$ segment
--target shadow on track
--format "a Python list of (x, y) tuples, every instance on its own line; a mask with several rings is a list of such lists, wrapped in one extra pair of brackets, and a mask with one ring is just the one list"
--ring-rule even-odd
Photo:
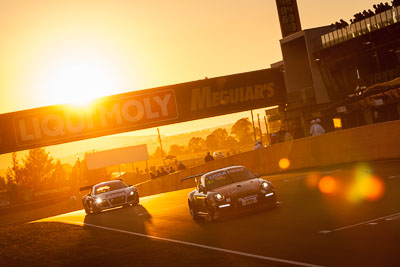
[(117, 208), (109, 210), (104, 211), (98, 214), (86, 215), (84, 221), (84, 225), (96, 225), (116, 229), (121, 229), (138, 233), (147, 234), (146, 228), (146, 224), (151, 224), (152, 217), (148, 211), (140, 204), (135, 206), (124, 208)]

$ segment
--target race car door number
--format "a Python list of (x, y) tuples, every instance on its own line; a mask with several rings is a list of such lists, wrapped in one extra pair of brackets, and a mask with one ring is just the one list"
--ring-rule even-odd
[(252, 204), (257, 202), (257, 195), (251, 195), (253, 196), (248, 196), (240, 199), (241, 202), (243, 206), (246, 205)]

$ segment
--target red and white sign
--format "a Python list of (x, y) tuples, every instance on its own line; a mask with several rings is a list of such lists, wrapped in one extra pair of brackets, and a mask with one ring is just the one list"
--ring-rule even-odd
[(133, 146), (103, 151), (92, 153), (86, 155), (86, 161), (88, 170), (100, 168), (121, 164), (136, 162), (148, 160), (148, 154), (147, 145), (145, 144), (143, 145)]

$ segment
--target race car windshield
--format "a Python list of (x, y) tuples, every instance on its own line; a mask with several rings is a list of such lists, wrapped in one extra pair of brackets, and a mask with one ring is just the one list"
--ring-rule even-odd
[(216, 188), (234, 183), (235, 183), (252, 179), (257, 177), (254, 174), (248, 170), (244, 168), (238, 168), (234, 169), (230, 169), (226, 171), (218, 172), (206, 177), (206, 186), (208, 190), (211, 190)]
[(122, 182), (114, 182), (112, 183), (104, 184), (96, 186), (94, 192), (96, 193), (94, 194), (99, 194), (111, 191), (120, 189), (125, 188), (128, 186)]

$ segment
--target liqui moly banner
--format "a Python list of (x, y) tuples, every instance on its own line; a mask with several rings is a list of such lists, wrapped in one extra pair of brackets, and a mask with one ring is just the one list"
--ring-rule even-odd
[(283, 77), (280, 71), (271, 69), (250, 72), (220, 77), (161, 87), (105, 97), (98, 99), (86, 107), (81, 107), (69, 105), (57, 105), (10, 113), (0, 114), (0, 153), (4, 153), (63, 143), (148, 128), (237, 112), (280, 104), (285, 102), (286, 97)]

